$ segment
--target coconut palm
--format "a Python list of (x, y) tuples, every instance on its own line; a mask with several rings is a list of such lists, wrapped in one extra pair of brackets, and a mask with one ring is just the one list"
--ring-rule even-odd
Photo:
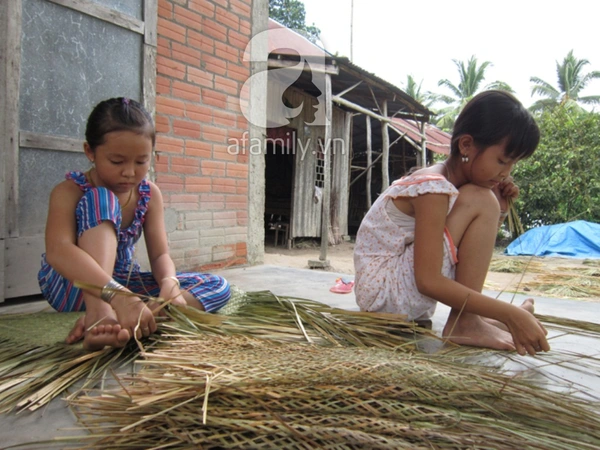
[(500, 81), (496, 81), (487, 85), (482, 88), (482, 84), (485, 78), (485, 72), (488, 67), (492, 65), (490, 61), (484, 61), (479, 65), (476, 57), (473, 54), (466, 64), (463, 61), (453, 60), (459, 72), (460, 83), (457, 86), (447, 79), (443, 79), (438, 82), (438, 86), (443, 86), (447, 88), (451, 91), (451, 95), (438, 95), (438, 100), (448, 105), (438, 111), (437, 126), (445, 130), (450, 131), (459, 112), (476, 94), (483, 90), (498, 89), (513, 92), (512, 88), (507, 83)]
[(427, 108), (430, 108), (432, 104), (438, 100), (437, 94), (432, 93), (429, 91), (422, 91), (422, 79), (418, 84), (412, 75), (407, 75), (407, 81), (403, 84), (402, 88), (407, 94), (415, 100), (423, 105)]
[(545, 98), (536, 101), (529, 109), (533, 111), (539, 111), (559, 106), (572, 107), (577, 109), (581, 109), (578, 103), (589, 105), (596, 105), (600, 104), (600, 95), (586, 96), (580, 96), (581, 92), (588, 84), (591, 80), (600, 78), (600, 71), (593, 71), (584, 75), (582, 69), (590, 62), (586, 59), (578, 59), (573, 54), (573, 50), (571, 50), (564, 59), (562, 63), (556, 62), (558, 81), (558, 89), (553, 86), (549, 83), (537, 77), (531, 77), (530, 80), (534, 85), (532, 88), (532, 95), (538, 95)]

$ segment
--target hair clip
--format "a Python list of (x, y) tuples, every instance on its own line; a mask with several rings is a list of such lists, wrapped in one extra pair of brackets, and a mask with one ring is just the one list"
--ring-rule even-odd
[(125, 97), (122, 98), (122, 103), (127, 106), (129, 106), (130, 102), (130, 99)]

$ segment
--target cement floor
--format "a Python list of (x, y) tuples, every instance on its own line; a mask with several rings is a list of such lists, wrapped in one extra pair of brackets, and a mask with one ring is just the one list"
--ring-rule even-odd
[[(563, 336), (552, 330), (549, 336), (554, 351), (541, 358), (521, 357), (514, 355), (498, 355), (492, 354), (479, 358), (477, 362), (485, 364), (502, 364), (504, 368), (522, 374), (533, 376), (536, 381), (549, 388), (568, 391), (580, 391), (579, 395), (600, 397), (600, 378), (597, 373), (580, 372), (578, 361), (565, 361), (563, 357), (577, 353), (598, 357), (599, 342), (595, 339), (573, 335)], [(336, 294), (329, 291), (337, 278), (345, 275), (319, 270), (297, 269), (266, 265), (226, 269), (217, 273), (225, 277), (233, 284), (247, 291), (269, 290), (276, 294), (311, 299), (335, 307), (350, 310), (357, 310), (354, 294)], [(73, 430), (77, 420), (62, 399), (55, 399), (45, 408), (33, 413), (0, 415), (0, 448), (35, 441), (48, 440), (56, 436), (77, 435), (81, 430)], [(536, 313), (600, 323), (600, 309), (597, 303), (581, 301), (535, 297)], [(47, 302), (37, 299), (31, 299), (26, 302), (7, 302), (0, 305), (0, 314), (28, 312), (36, 312), (47, 308)], [(440, 303), (433, 318), (433, 329), (439, 335), (446, 319), (449, 309)], [(510, 302), (514, 295), (504, 292), (499, 298)], [(519, 304), (527, 297), (515, 294), (513, 303)], [(549, 364), (549, 358), (561, 361), (561, 365)], [(487, 295), (495, 297), (499, 294), (486, 290)]]

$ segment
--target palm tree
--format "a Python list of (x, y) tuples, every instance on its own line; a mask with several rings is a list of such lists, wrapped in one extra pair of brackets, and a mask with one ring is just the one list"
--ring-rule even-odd
[(590, 105), (595, 105), (600, 104), (600, 96), (596, 95), (592, 96), (580, 96), (581, 91), (587, 86), (590, 81), (600, 78), (600, 71), (593, 71), (584, 75), (582, 72), (583, 67), (589, 64), (588, 59), (578, 59), (573, 54), (573, 50), (571, 50), (564, 59), (562, 63), (556, 62), (558, 81), (558, 89), (553, 86), (549, 83), (537, 77), (531, 77), (530, 81), (536, 85), (532, 87), (532, 96), (537, 95), (546, 97), (535, 102), (530, 108), (531, 111), (540, 111), (546, 109), (551, 109), (558, 106), (563, 106), (569, 108), (581, 109), (578, 103)]
[(411, 97), (415, 100), (420, 103), (424, 106), (429, 109), (433, 103), (438, 100), (438, 96), (435, 94), (428, 91), (422, 91), (422, 79), (418, 84), (412, 75), (407, 75), (407, 80), (402, 87), (405, 92)]
[(447, 79), (443, 79), (438, 82), (438, 86), (442, 86), (446, 87), (451, 91), (451, 95), (438, 95), (436, 99), (450, 106), (440, 109), (438, 112), (437, 126), (447, 131), (451, 131), (455, 120), (460, 111), (476, 94), (482, 90), (499, 89), (510, 92), (514, 92), (510, 86), (506, 83), (501, 81), (496, 81), (485, 86), (481, 89), (481, 85), (485, 78), (485, 71), (492, 64), (487, 60), (478, 65), (477, 58), (473, 55), (466, 64), (463, 61), (453, 60), (459, 72), (460, 82), (457, 86)]

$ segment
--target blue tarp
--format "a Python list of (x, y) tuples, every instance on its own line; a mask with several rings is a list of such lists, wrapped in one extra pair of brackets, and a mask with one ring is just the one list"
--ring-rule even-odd
[(531, 229), (515, 240), (506, 248), (505, 253), (509, 255), (524, 255), (570, 257), (575, 258), (600, 258), (600, 224), (583, 221), (575, 221), (567, 223), (540, 227)]

